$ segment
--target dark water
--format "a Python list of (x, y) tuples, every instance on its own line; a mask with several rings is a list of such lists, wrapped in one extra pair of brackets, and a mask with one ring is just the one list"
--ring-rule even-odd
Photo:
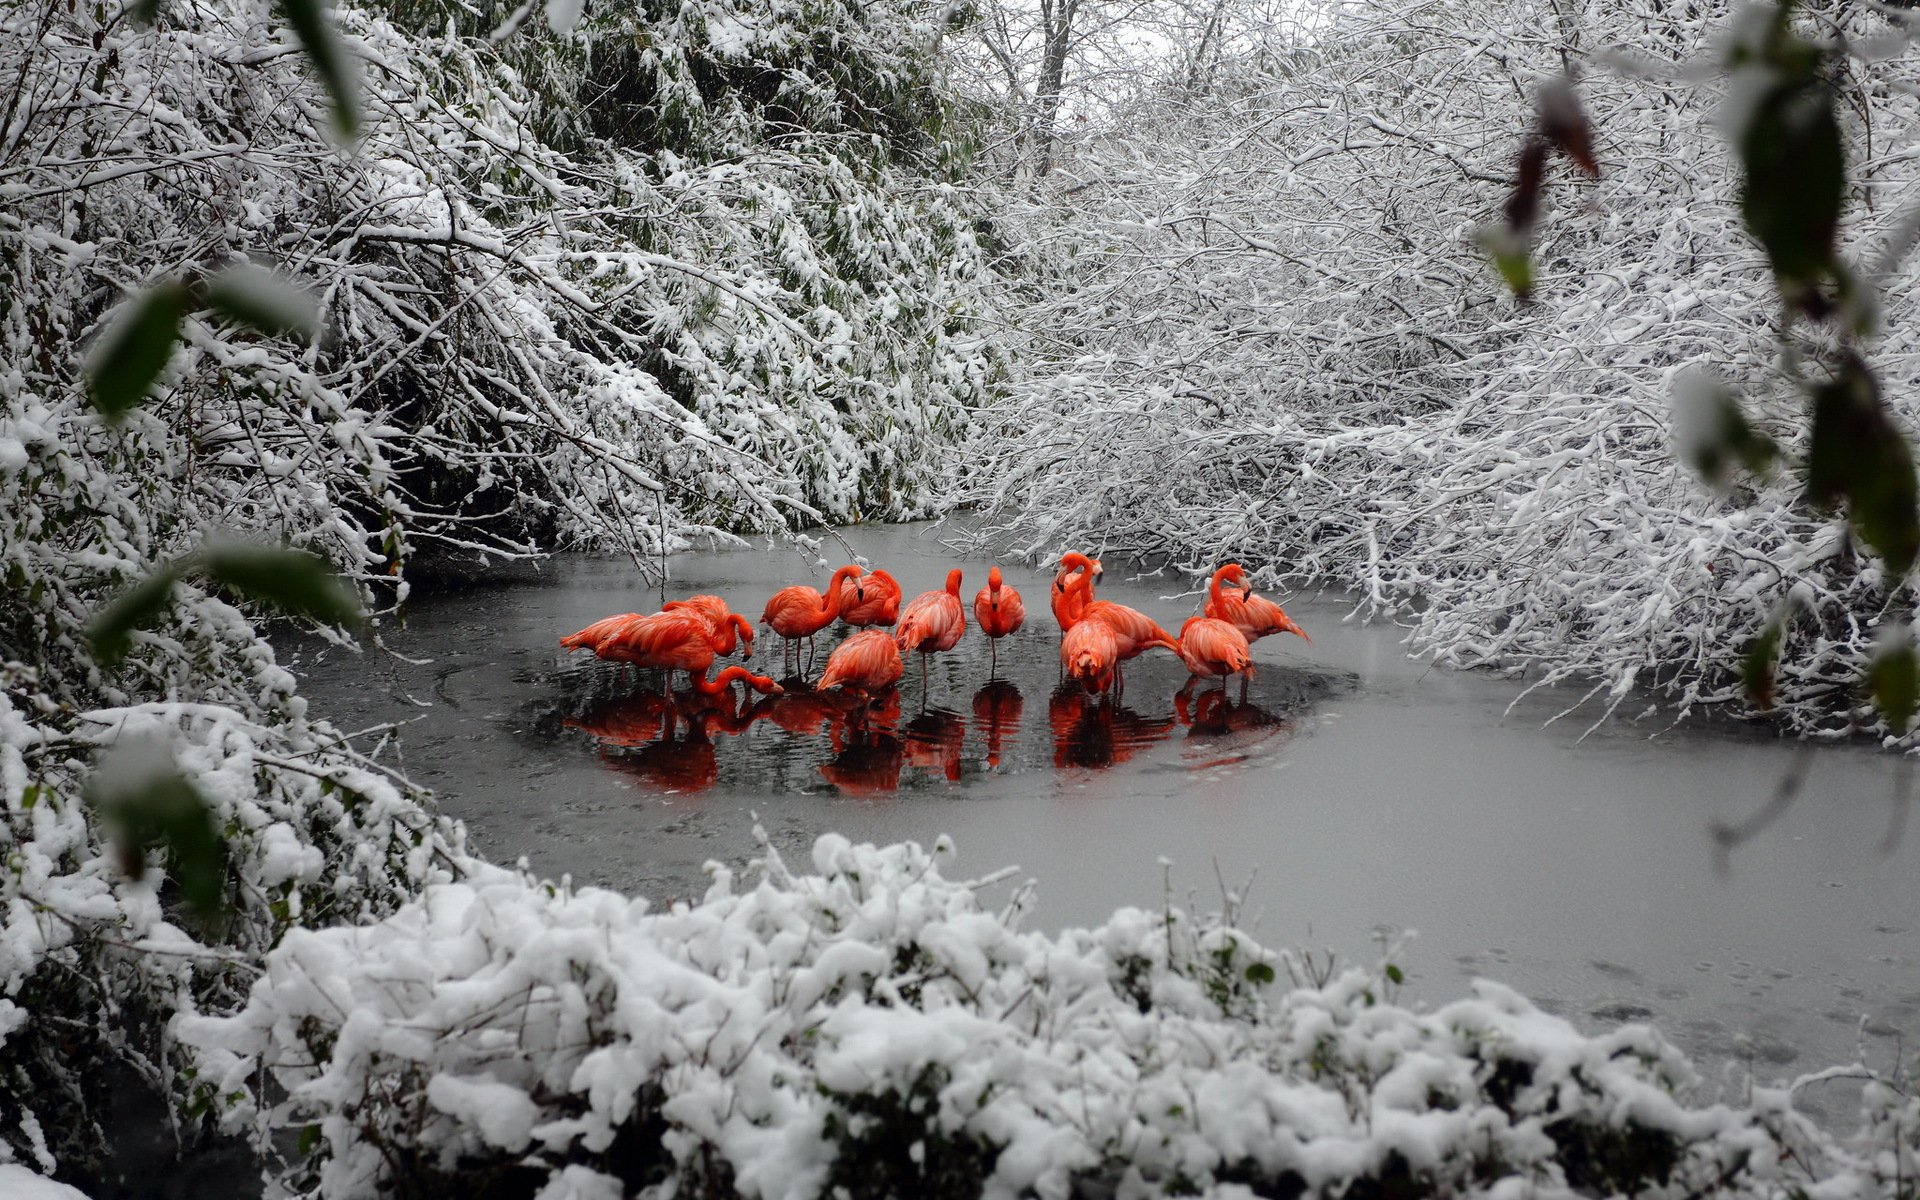
[[(1863, 1055), (1882, 1068), (1920, 1039), (1920, 831), (1902, 832), (1894, 761), (1862, 747), (1800, 748), (1735, 725), (1670, 729), (1614, 721), (1582, 738), (1591, 718), (1544, 724), (1568, 699), (1536, 695), (1509, 712), (1519, 684), (1410, 662), (1391, 627), (1357, 627), (1335, 601), (1288, 602), (1315, 642), (1270, 637), (1255, 646), (1260, 672), (1247, 698), (1175, 704), (1185, 669), (1157, 651), (1130, 666), (1124, 704), (1094, 707), (1057, 690), (1057, 631), (1045, 607), (1046, 575), (1010, 565), (1007, 576), (1029, 596), (1029, 626), (1001, 648), (996, 679), (977, 630), (933, 662), (923, 697), (913, 663), (896, 698), (867, 712), (805, 694), (713, 704), (682, 695), (669, 713), (655, 677), (560, 653), (557, 638), (601, 616), (656, 607), (660, 595), (622, 561), (573, 557), (516, 581), (422, 600), (389, 644), (420, 663), (302, 647), (286, 652), (316, 709), (348, 729), (399, 719), (398, 758), (470, 827), (484, 854), (663, 900), (700, 893), (705, 861), (749, 858), (755, 821), (796, 857), (825, 829), (872, 841), (955, 837), (963, 874), (1016, 865), (1039, 882), (1039, 920), (1053, 926), (1098, 922), (1119, 905), (1159, 906), (1170, 881), (1176, 903), (1216, 909), (1223, 885), (1246, 892), (1246, 923), (1272, 944), (1330, 948), (1343, 959), (1374, 959), (1377, 940), (1413, 928), (1421, 935), (1397, 954), (1415, 1001), (1452, 999), (1477, 974), (1505, 980), (1587, 1027), (1652, 1019), (1725, 1083), (1783, 1078)], [(752, 618), (779, 585), (823, 582), (846, 555), (836, 547), (826, 566), (786, 548), (681, 555), (669, 594), (716, 591)], [(850, 531), (852, 547), (899, 577), (908, 595), (940, 586), (951, 558), (927, 526)], [(1173, 630), (1198, 604), (1184, 579), (1125, 580), (1110, 568), (1101, 595), (1141, 608)], [(1718, 851), (1712, 829), (1753, 816), (1797, 768), (1807, 775), (1798, 799), (1730, 854)], [(779, 644), (765, 637), (750, 665), (777, 668)], [(969, 602), (989, 563), (963, 561)]]

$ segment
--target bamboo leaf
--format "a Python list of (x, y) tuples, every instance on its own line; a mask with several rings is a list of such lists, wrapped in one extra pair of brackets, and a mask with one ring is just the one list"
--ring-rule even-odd
[(204, 292), (205, 301), (213, 309), (232, 319), (269, 335), (298, 335), (311, 338), (317, 328), (318, 310), (313, 296), (276, 275), (256, 267), (243, 265), (229, 268), (207, 282)]
[(110, 422), (117, 422), (142, 401), (170, 361), (178, 339), (188, 300), (186, 287), (176, 281), (154, 286), (122, 306), (88, 356), (85, 371), (90, 397), (96, 409)]
[(324, 624), (360, 628), (366, 620), (357, 596), (332, 572), (324, 560), (308, 552), (284, 548), (235, 543), (204, 550), (199, 561), (208, 578), (241, 597), (262, 603), (284, 614), (311, 619)]
[(171, 602), (177, 571), (169, 565), (122, 594), (95, 616), (88, 626), (87, 633), (95, 658), (101, 665), (110, 667), (120, 662), (131, 648), (133, 631), (154, 623)]
[(347, 53), (337, 37), (321, 0), (282, 0), (282, 7), (315, 70), (319, 73), (333, 103), (335, 128), (342, 140), (352, 140), (359, 132), (358, 87), (350, 67)]
[(203, 918), (215, 917), (224, 907), (227, 872), (225, 846), (206, 801), (176, 766), (169, 751), (158, 742), (140, 741), (119, 745), (105, 757), (86, 785), (87, 800), (98, 810), (113, 840), (121, 869), (130, 879), (144, 878), (148, 853), (157, 848), (166, 851), (171, 876), (189, 907)]
[(1911, 728), (1916, 709), (1920, 709), (1920, 668), (1910, 634), (1902, 627), (1898, 636), (1888, 641), (1872, 660), (1867, 673), (1867, 684), (1875, 706), (1896, 734), (1906, 734)]

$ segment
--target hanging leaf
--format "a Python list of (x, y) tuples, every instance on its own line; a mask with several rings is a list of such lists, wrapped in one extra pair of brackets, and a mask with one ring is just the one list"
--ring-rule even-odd
[(1541, 133), (1548, 143), (1565, 155), (1584, 173), (1591, 178), (1599, 178), (1601, 172), (1594, 150), (1592, 128), (1570, 80), (1562, 76), (1546, 80), (1539, 88), (1536, 101)]
[(1826, 509), (1845, 499), (1850, 523), (1861, 540), (1881, 556), (1896, 575), (1905, 575), (1920, 553), (1920, 509), (1911, 450), (1887, 412), (1872, 374), (1857, 356), (1848, 355), (1833, 379), (1813, 390), (1814, 410), (1804, 496), (1813, 505)]
[(333, 102), (335, 128), (341, 140), (350, 140), (357, 136), (359, 128), (358, 90), (345, 49), (336, 36), (321, 0), (282, 0), (282, 7), (314, 68), (319, 74)]
[(198, 559), (207, 577), (240, 597), (262, 603), (286, 615), (307, 618), (325, 624), (359, 629), (366, 619), (357, 597), (318, 556), (299, 550), (237, 543), (208, 548)]
[(187, 288), (176, 280), (154, 286), (123, 305), (89, 355), (84, 368), (90, 397), (96, 409), (110, 422), (117, 422), (144, 399), (171, 359), (178, 338), (188, 299)]
[(1483, 250), (1487, 253), (1506, 284), (1518, 300), (1525, 302), (1532, 298), (1534, 282), (1528, 235), (1506, 227), (1489, 227), (1480, 231), (1478, 240)]
[(1750, 703), (1761, 712), (1771, 711), (1776, 701), (1776, 670), (1784, 634), (1784, 620), (1776, 615), (1749, 644), (1742, 658), (1740, 673), (1744, 690)]
[(153, 624), (171, 602), (173, 586), (177, 578), (177, 571), (170, 566), (161, 569), (120, 596), (94, 617), (88, 626), (87, 635), (96, 659), (101, 665), (110, 667), (120, 662), (131, 648), (133, 631)]
[(1916, 710), (1920, 708), (1920, 663), (1917, 659), (1910, 631), (1901, 625), (1887, 640), (1868, 667), (1867, 684), (1875, 706), (1895, 733), (1903, 735), (1910, 730)]
[(318, 310), (313, 296), (272, 273), (250, 265), (240, 265), (228, 269), (206, 282), (203, 295), (207, 305), (225, 316), (269, 335), (298, 335), (311, 338), (317, 328)]
[(1836, 244), (1845, 191), (1845, 157), (1832, 88), (1823, 75), (1824, 56), (1820, 48), (1793, 33), (1787, 19), (1792, 5), (1783, 1), (1735, 40), (1730, 60), (1743, 107), (1734, 117), (1734, 144), (1744, 172), (1739, 192), (1743, 220), (1766, 254), (1787, 302), (1819, 316), (1827, 307), (1817, 288), (1836, 276)]
[(112, 838), (120, 868), (129, 879), (144, 878), (149, 851), (165, 850), (171, 876), (191, 910), (205, 919), (217, 916), (224, 906), (227, 871), (225, 846), (206, 802), (174, 763), (170, 752), (158, 742), (140, 740), (117, 746), (106, 756), (85, 785), (87, 798), (100, 814)]
[(1752, 428), (1731, 389), (1705, 371), (1687, 371), (1675, 377), (1673, 391), (1674, 435), (1678, 454), (1707, 482), (1718, 489), (1726, 484), (1736, 465), (1755, 475), (1767, 474), (1781, 453), (1772, 439)]

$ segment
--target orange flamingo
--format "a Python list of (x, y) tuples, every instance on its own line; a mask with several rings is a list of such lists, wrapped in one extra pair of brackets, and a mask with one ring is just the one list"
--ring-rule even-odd
[(835, 571), (825, 594), (809, 586), (795, 585), (777, 591), (767, 602), (761, 619), (794, 651), (800, 639), (806, 639), (811, 650), (813, 636), (830, 624), (841, 612), (843, 582), (860, 577), (862, 568), (849, 563)]
[(823, 692), (835, 688), (865, 692), (871, 695), (895, 684), (903, 673), (903, 664), (893, 636), (879, 630), (870, 629), (853, 634), (832, 652), (815, 690)]
[(927, 677), (927, 658), (931, 653), (951, 650), (965, 631), (966, 623), (960, 597), (962, 573), (958, 568), (949, 570), (945, 590), (925, 592), (915, 597), (903, 611), (895, 639), (901, 652), (918, 652), (921, 656), (924, 689)]
[(560, 645), (569, 651), (581, 648), (591, 648), (597, 656), (606, 657), (601, 651), (601, 646), (608, 638), (617, 633), (629, 622), (641, 619), (644, 614), (626, 613), (603, 618), (576, 632), (560, 639)]
[(1109, 601), (1094, 601), (1086, 606), (1077, 625), (1097, 620), (1109, 626), (1114, 634), (1116, 650), (1114, 683), (1118, 689), (1124, 691), (1124, 672), (1122, 664), (1150, 648), (1159, 647), (1179, 653), (1179, 642), (1143, 612)]
[(1025, 618), (1024, 603), (1018, 591), (1010, 586), (1003, 586), (1001, 570), (997, 565), (990, 568), (987, 585), (976, 594), (973, 603), (973, 610), (982, 632), (989, 639), (991, 670), (997, 671), (997, 639), (1011, 635), (1022, 627)]
[(743, 646), (742, 657), (751, 656), (755, 633), (752, 625), (743, 615), (732, 612), (724, 599), (716, 595), (701, 594), (666, 603), (662, 608), (662, 612), (679, 611), (694, 611), (706, 618), (715, 629), (722, 632), (725, 644), (717, 648), (721, 655), (733, 653), (736, 635)]
[(1226, 675), (1241, 674), (1244, 682), (1251, 669), (1250, 649), (1246, 637), (1234, 626), (1225, 620), (1202, 616), (1188, 618), (1182, 627), (1177, 651), (1192, 675), (1180, 692), (1185, 695), (1199, 678), (1220, 678), (1224, 689)]
[(1242, 567), (1237, 563), (1226, 563), (1213, 574), (1204, 616), (1224, 620), (1235, 626), (1250, 643), (1270, 634), (1293, 633), (1311, 643), (1311, 638), (1285, 614), (1279, 604), (1255, 595)]
[(902, 596), (900, 585), (887, 570), (877, 569), (858, 579), (843, 582), (840, 588), (842, 605), (840, 619), (850, 626), (860, 628), (878, 626), (892, 627), (897, 623)]
[(1065, 674), (1089, 693), (1106, 692), (1112, 685), (1119, 658), (1118, 640), (1112, 627), (1102, 620), (1079, 620), (1068, 630), (1061, 643), (1060, 658)]
[(1068, 552), (1063, 555), (1050, 592), (1050, 601), (1053, 613), (1063, 633), (1077, 623), (1087, 604), (1092, 601), (1094, 582), (1101, 572), (1100, 562), (1078, 552)]
[(700, 614), (687, 611), (658, 613), (632, 620), (601, 642), (597, 652), (606, 657), (664, 670), (670, 679), (672, 670), (686, 670), (692, 687), (704, 695), (716, 695), (740, 679), (759, 692), (772, 694), (780, 691), (779, 685), (769, 678), (755, 675), (743, 666), (728, 667), (710, 682), (705, 676), (719, 648), (731, 634), (723, 636)]

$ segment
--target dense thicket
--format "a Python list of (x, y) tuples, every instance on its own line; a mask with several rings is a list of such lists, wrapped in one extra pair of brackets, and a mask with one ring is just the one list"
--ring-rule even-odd
[[(1884, 619), (1912, 601), (1832, 520), (1797, 503), (1798, 479), (1785, 475), (1730, 496), (1711, 494), (1676, 459), (1669, 408), (1677, 373), (1703, 367), (1730, 381), (1766, 432), (1804, 449), (1805, 412), (1789, 371), (1820, 371), (1782, 356), (1768, 262), (1739, 224), (1737, 166), (1721, 134), (1715, 48), (1732, 6), (1437, 0), (1406, 7), (1342, 4), (1311, 38), (1244, 27), (1230, 34), (1197, 93), (1186, 76), (1127, 109), (1108, 132), (1075, 143), (1059, 191), (1072, 210), (1031, 230), (1069, 282), (1030, 324), (1032, 373), (980, 442), (1021, 544), (1038, 553), (1069, 540), (1173, 558), (1198, 572), (1225, 557), (1256, 562), (1268, 580), (1356, 589), (1367, 612), (1400, 614), (1438, 660), (1590, 685), (1609, 704), (1653, 683), (1680, 706), (1741, 698), (1737, 669), (1747, 642), (1786, 597), (1803, 607), (1789, 624), (1778, 698), (1800, 731), (1876, 727), (1855, 689)], [(1917, 316), (1909, 240), (1919, 65), (1896, 12), (1817, 8), (1801, 18), (1816, 35), (1848, 38), (1858, 55), (1838, 77), (1852, 188), (1846, 251), (1880, 279), (1886, 337), (1867, 347), (1900, 423), (1913, 429), (1920, 360), (1903, 334)], [(1600, 181), (1556, 174), (1538, 231), (1536, 303), (1518, 307), (1488, 265), (1475, 234), (1499, 219), (1539, 82), (1571, 67), (1599, 134)]]
[[(363, 136), (349, 149), (328, 142), (328, 101), (276, 13), (244, 1), (167, 2), (148, 26), (115, 6), (28, 0), (0, 6), (0, 650), (0, 841), (6, 847), (0, 956), (0, 1143), (49, 1169), (100, 1136), (87, 1114), (114, 1058), (201, 1112), (218, 1099), (171, 1060), (163, 1018), (184, 1005), (219, 1010), (246, 984), (254, 957), (292, 925), (370, 918), (465, 863), (458, 833), (315, 721), (234, 598), (189, 575), (118, 666), (103, 667), (84, 630), (109, 599), (224, 529), (317, 551), (381, 605), (403, 601), (409, 564), (584, 544), (628, 549), (643, 561), (692, 537), (921, 512), (998, 361), (978, 330), (988, 286), (936, 51), (946, 18), (939, 6), (905, 3), (599, 5), (563, 39), (538, 20), (498, 45), (429, 7), (342, 7), (335, 17), (363, 83)], [(80, 372), (86, 349), (132, 295), (242, 262), (275, 270), (319, 299), (323, 334), (312, 342), (258, 335), (198, 311), (152, 400), (113, 426), (90, 406)], [(179, 764), (227, 841), (229, 917), (188, 931), (153, 886), (122, 877), (82, 792), (103, 747), (135, 745), (120, 773)]]

